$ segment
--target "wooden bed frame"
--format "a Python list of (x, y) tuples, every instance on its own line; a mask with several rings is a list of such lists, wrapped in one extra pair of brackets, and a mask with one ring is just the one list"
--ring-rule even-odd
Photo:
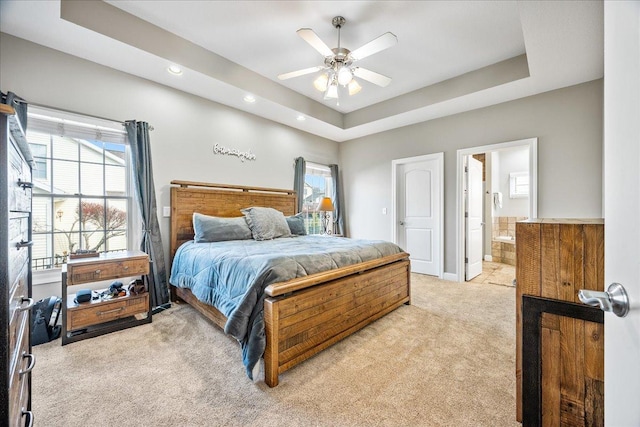
[[(266, 332), (265, 367), (265, 383), (271, 387), (278, 386), (278, 375), (399, 307), (410, 302), (410, 273), (409, 254), (402, 253), (329, 271), (270, 285), (265, 290), (264, 316)], [(288, 215), (296, 214), (297, 200), (295, 192), (290, 190), (234, 186), (182, 181), (172, 181), (171, 194), (171, 230), (170, 257), (172, 261), (178, 247), (185, 242), (193, 239), (192, 214), (196, 212), (219, 217), (241, 217), (241, 209), (253, 206), (272, 207)], [(171, 286), (172, 300), (182, 299), (223, 329), (226, 321), (225, 316), (216, 309), (197, 300), (189, 290)]]

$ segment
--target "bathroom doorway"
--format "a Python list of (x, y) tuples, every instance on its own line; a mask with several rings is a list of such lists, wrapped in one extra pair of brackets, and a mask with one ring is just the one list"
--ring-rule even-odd
[(512, 286), (515, 275), (516, 251), (515, 222), (537, 217), (537, 138), (522, 140), (458, 150), (458, 195), (457, 199), (458, 251), (458, 280)]

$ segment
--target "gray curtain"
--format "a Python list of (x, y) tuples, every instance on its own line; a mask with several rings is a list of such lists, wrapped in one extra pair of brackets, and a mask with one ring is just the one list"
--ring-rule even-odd
[(295, 159), (294, 185), (293, 189), (297, 192), (297, 204), (298, 202), (297, 211), (298, 213), (302, 211), (304, 194), (304, 187), (306, 168), (306, 163), (303, 157), (299, 157)]
[(152, 303), (152, 307), (158, 307), (169, 302), (169, 295), (164, 255), (157, 214), (157, 209), (153, 176), (148, 123), (131, 120), (124, 123), (127, 132), (132, 154), (132, 165), (134, 169), (134, 177), (142, 220), (142, 239), (140, 249), (149, 255), (151, 260), (151, 272), (149, 276), (149, 281)]
[(14, 109), (25, 132), (27, 128), (27, 104), (25, 100), (14, 93), (8, 90), (7, 94), (0, 92), (0, 102), (8, 105), (14, 108)]
[(344, 223), (344, 204), (338, 166), (339, 165), (333, 164), (329, 166), (331, 173), (333, 188), (332, 198), (334, 206), (334, 229), (336, 234), (344, 235), (345, 230)]

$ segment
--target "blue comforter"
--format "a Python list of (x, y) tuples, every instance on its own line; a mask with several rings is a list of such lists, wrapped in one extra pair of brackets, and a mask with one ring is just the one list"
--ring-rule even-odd
[(300, 236), (263, 241), (240, 240), (210, 243), (196, 243), (189, 241), (180, 246), (173, 260), (170, 283), (178, 287), (189, 288), (199, 300), (215, 307), (227, 317), (225, 333), (230, 334), (240, 342), (247, 375), (252, 379), (252, 370), (263, 354), (266, 345), (263, 314), (264, 290), (268, 285), (402, 252), (399, 247), (389, 242), (318, 236)]

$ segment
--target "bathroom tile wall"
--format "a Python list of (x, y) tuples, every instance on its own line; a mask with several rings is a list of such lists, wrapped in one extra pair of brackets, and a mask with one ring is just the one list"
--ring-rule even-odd
[[(515, 265), (515, 225), (517, 221), (528, 219), (525, 217), (493, 217), (492, 238), (493, 237), (491, 254), (493, 262), (506, 263), (504, 264)], [(494, 240), (499, 236), (509, 236), (514, 238), (511, 242), (498, 241)]]

